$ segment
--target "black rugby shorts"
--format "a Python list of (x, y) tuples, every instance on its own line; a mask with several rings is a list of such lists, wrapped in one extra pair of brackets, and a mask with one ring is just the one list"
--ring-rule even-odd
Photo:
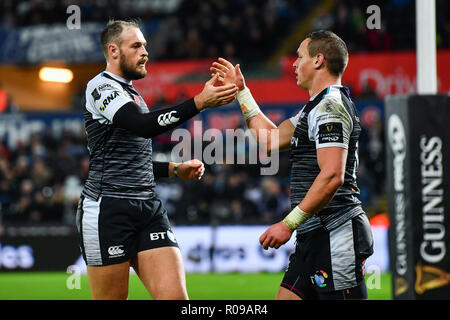
[(367, 299), (367, 292), (364, 279), (364, 264), (366, 259), (373, 254), (373, 237), (368, 219), (365, 214), (361, 214), (330, 231), (323, 228), (317, 229), (298, 236), (295, 252), (291, 254), (286, 272), (282, 281), (281, 286), (291, 291), (303, 299)]
[(147, 200), (141, 200), (107, 197), (100, 197), (97, 202), (82, 195), (79, 200), (76, 219), (81, 253), (87, 265), (92, 266), (103, 266), (121, 263), (129, 260), (136, 256), (138, 252), (150, 249), (169, 246), (174, 247), (178, 246), (167, 216), (167, 212), (158, 198)]

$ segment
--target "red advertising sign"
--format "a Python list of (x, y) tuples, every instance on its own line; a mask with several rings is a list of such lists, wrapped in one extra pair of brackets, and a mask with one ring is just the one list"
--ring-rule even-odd
[[(404, 52), (374, 53), (356, 53), (350, 54), (349, 64), (343, 76), (343, 84), (349, 86), (352, 90), (353, 95), (361, 95), (367, 86), (371, 88), (382, 98), (389, 94), (407, 93), (416, 91), (416, 54), (412, 51)], [(193, 96), (201, 91), (210, 74), (209, 69), (213, 59), (202, 60), (149, 63), (147, 66), (148, 74), (146, 78), (135, 82), (136, 87), (149, 105), (163, 101), (168, 104)], [(281, 60), (281, 72), (279, 78), (263, 79), (247, 79), (246, 82), (256, 100), (260, 103), (273, 104), (296, 104), (306, 101), (309, 97), (307, 92), (297, 86), (293, 66), (296, 57), (287, 57)], [(438, 84), (438, 92), (450, 92), (450, 74), (447, 69), (450, 64), (450, 50), (439, 50), (437, 56)], [(245, 65), (241, 65), (241, 69), (245, 76)]]

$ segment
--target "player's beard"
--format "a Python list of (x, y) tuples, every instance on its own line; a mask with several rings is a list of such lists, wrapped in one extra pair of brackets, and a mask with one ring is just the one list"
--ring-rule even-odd
[[(134, 64), (127, 62), (126, 56), (121, 53), (120, 54), (120, 61), (119, 63), (122, 74), (125, 79), (130, 80), (137, 80), (145, 77), (147, 73), (146, 69), (141, 70), (139, 64)], [(140, 70), (137, 69), (139, 68)]]

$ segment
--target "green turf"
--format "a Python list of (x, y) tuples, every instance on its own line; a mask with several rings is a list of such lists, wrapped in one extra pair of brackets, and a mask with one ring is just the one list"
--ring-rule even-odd
[[(272, 300), (283, 276), (283, 273), (260, 273), (250, 274), (228, 273), (226, 274), (187, 274), (187, 287), (190, 299), (199, 300)], [(88, 283), (87, 276), (81, 276), (80, 283), (80, 289), (68, 289), (66, 283), (70, 275), (62, 272), (46, 272), (34, 273), (0, 273), (0, 300), (18, 299), (23, 300), (33, 300), (37, 299), (52, 300), (91, 299)], [(380, 280), (367, 277), (366, 282), (368, 286), (369, 299), (382, 300), (388, 300), (392, 298), (391, 289), (390, 274), (382, 274)], [(130, 275), (129, 300), (152, 299), (136, 275)]]

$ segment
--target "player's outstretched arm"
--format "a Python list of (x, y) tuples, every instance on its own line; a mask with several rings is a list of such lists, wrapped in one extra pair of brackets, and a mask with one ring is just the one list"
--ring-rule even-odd
[[(246, 86), (244, 77), (240, 69), (240, 65), (233, 66), (230, 62), (220, 57), (215, 63), (214, 61), (210, 69), (213, 75), (218, 75), (218, 81), (225, 85), (234, 84), (238, 87), (239, 91), (237, 96), (243, 115), (246, 120), (248, 127), (253, 130), (254, 135), (258, 142), (266, 148), (269, 153), (275, 150), (286, 150), (290, 148), (290, 144), (295, 128), (289, 120), (284, 121), (277, 127), (261, 110), (252, 96), (248, 87)], [(276, 137), (276, 139), (271, 138)]]
[(198, 114), (202, 110), (206, 108), (213, 108), (230, 102), (234, 100), (238, 90), (234, 84), (218, 87), (214, 86), (217, 80), (217, 76), (207, 81), (202, 91), (193, 98), (173, 107), (147, 113), (141, 113), (140, 108), (133, 100), (122, 106), (114, 115), (113, 120), (113, 124), (119, 127), (130, 131), (139, 136), (146, 138), (151, 138), (160, 134), (171, 130)]

